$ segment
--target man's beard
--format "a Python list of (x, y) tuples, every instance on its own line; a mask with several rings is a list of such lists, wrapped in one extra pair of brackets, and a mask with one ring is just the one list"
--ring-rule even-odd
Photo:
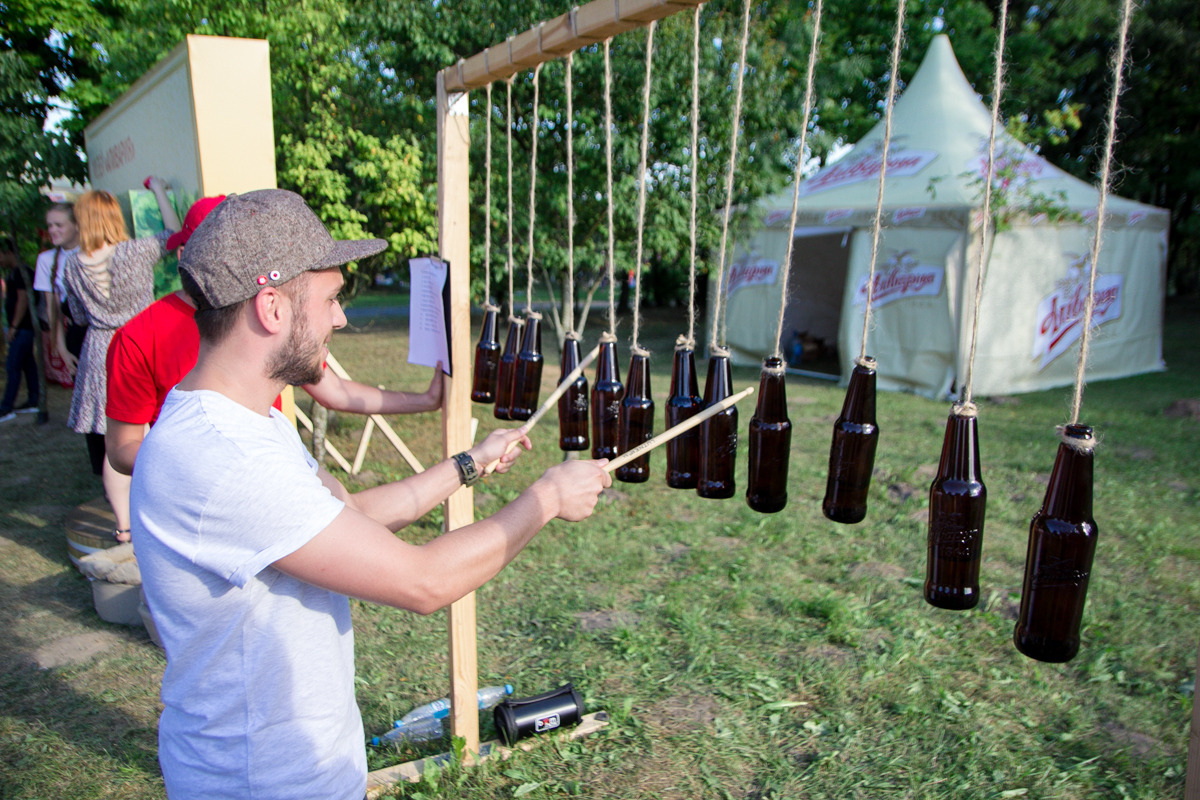
[(287, 341), (273, 353), (267, 365), (269, 379), (280, 380), (291, 386), (301, 386), (319, 383), (323, 377), (323, 360), (320, 356), (322, 344), (309, 335), (307, 317), (297, 315)]

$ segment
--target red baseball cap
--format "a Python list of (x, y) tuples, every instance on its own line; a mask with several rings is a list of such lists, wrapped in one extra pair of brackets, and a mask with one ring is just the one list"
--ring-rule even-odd
[(225, 195), (201, 198), (191, 206), (184, 221), (182, 230), (174, 233), (168, 238), (166, 245), (168, 250), (174, 250), (184, 245), (195, 230), (214, 208), (225, 199)]

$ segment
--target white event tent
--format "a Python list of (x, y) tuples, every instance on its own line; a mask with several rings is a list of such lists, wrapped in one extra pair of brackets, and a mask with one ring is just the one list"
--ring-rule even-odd
[[(965, 374), (971, 337), (990, 115), (963, 75), (945, 34), (935, 37), (919, 70), (895, 104), (867, 353), (877, 358), (879, 387), (944, 398)], [(980, 313), (973, 391), (981, 396), (1032, 391), (1073, 384), (1099, 191), (1047, 162), (1003, 132), (997, 142), (997, 180), (1011, 213), (991, 240)], [(726, 339), (736, 363), (753, 364), (773, 351), (787, 236), (796, 236), (783, 338), (785, 352), (793, 330), (837, 342), (842, 378), (847, 379), (860, 349), (884, 129), (882, 121), (847, 154), (801, 183), (796, 230), (788, 231), (793, 197), (791, 186), (756, 206), (751, 227), (736, 241), (727, 273)], [(1121, 377), (1164, 368), (1161, 354), (1168, 216), (1165, 210), (1109, 195), (1097, 283), (1087, 380)]]

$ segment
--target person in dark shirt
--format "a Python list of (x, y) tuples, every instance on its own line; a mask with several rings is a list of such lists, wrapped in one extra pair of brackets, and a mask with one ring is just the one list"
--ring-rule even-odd
[[(30, 294), (24, 268), (21, 264), (12, 241), (6, 237), (0, 239), (0, 267), (6, 276), (8, 290), (5, 297), (5, 312), (7, 319), (5, 337), (8, 347), (6, 362), (6, 387), (0, 406), (0, 423), (14, 419), (16, 413), (35, 413), (38, 409), (40, 395), (36, 361), (34, 357), (33, 345), (35, 332), (30, 304)], [(27, 400), (21, 406), (14, 407), (22, 376), (26, 382)]]

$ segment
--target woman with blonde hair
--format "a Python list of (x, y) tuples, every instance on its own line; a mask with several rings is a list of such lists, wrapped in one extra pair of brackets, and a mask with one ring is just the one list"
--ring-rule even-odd
[(78, 361), (67, 351), (65, 338), (60, 327), (58, 348), (69, 368), (75, 368), (75, 384), (68, 424), (72, 429), (86, 435), (93, 472), (103, 477), (105, 492), (118, 523), (113, 536), (119, 541), (129, 541), (129, 478), (116, 472), (106, 460), (104, 449), (106, 389), (106, 353), (115, 331), (153, 301), (153, 267), (167, 252), (167, 238), (182, 227), (176, 213), (166, 195), (166, 182), (153, 176), (146, 183), (155, 194), (166, 229), (154, 236), (130, 240), (118, 201), (107, 191), (90, 191), (79, 197), (74, 210), (79, 229), (79, 250), (68, 259), (65, 268), (66, 295), (73, 318), (87, 320), (88, 328)]

